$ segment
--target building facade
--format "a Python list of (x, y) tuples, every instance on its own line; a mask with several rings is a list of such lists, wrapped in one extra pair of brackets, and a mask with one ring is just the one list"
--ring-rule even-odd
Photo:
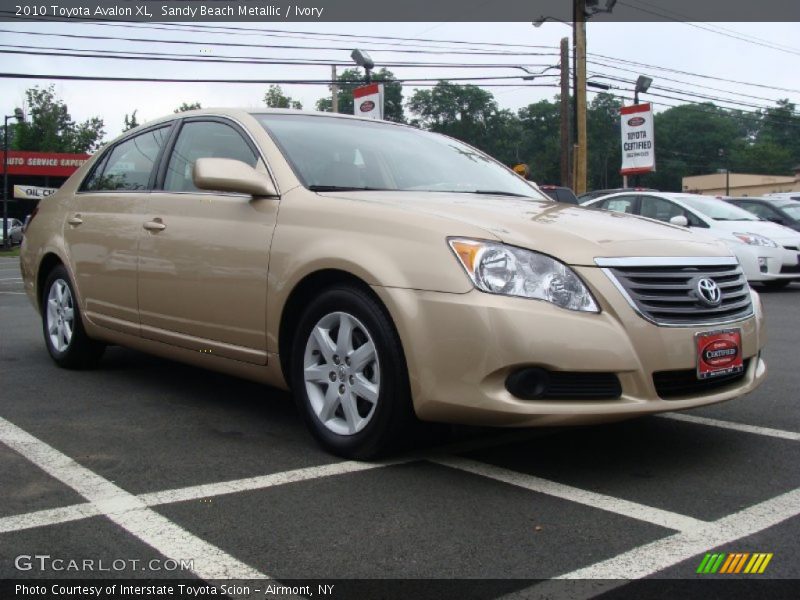
[(800, 164), (794, 168), (794, 176), (781, 176), (731, 173), (727, 174), (723, 172), (696, 176), (684, 177), (682, 181), (682, 188), (684, 192), (716, 196), (726, 195), (733, 196), (748, 196), (753, 197), (771, 193), (800, 191)]

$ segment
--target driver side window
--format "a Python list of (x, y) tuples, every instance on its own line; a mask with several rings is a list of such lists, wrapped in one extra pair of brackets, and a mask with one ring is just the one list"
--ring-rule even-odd
[(198, 158), (224, 158), (238, 160), (255, 168), (258, 159), (255, 153), (235, 129), (225, 124), (214, 121), (190, 121), (183, 125), (170, 157), (164, 182), (164, 190), (182, 192), (200, 191), (193, 185), (192, 174), (194, 163)]

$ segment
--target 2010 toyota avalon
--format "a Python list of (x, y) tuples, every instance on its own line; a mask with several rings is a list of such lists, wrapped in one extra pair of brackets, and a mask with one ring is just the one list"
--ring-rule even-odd
[(20, 257), (25, 289), (40, 313), (47, 350), (58, 365), (73, 368), (95, 364), (106, 344), (118, 344), (292, 390), (312, 434), (331, 452), (358, 458), (372, 457), (402, 437), (413, 420), (524, 426), (601, 422), (704, 405), (740, 396), (754, 389), (765, 377), (761, 304), (725, 244), (698, 240), (680, 227), (552, 202), (511, 171), (479, 151), (453, 139), (401, 125), (342, 116), (284, 111), (213, 110), (176, 114), (127, 132), (96, 154), (53, 195), (42, 202), (28, 226)]

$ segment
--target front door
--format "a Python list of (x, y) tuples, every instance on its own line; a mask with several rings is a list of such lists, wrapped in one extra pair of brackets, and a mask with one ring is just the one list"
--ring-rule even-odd
[(154, 169), (170, 128), (168, 125), (155, 128), (122, 141), (106, 151), (72, 199), (64, 229), (64, 236), (84, 314), (91, 322), (116, 330), (139, 335), (139, 324), (137, 298), (137, 259), (148, 194), (155, 177)]
[(182, 347), (257, 364), (266, 364), (266, 314), (268, 257), (278, 209), (278, 199), (255, 199), (245, 195), (197, 190), (192, 181), (193, 162), (199, 158), (213, 157), (237, 159), (266, 172), (266, 168), (252, 143), (236, 125), (221, 119), (200, 117), (185, 120), (167, 158), (166, 168), (159, 178), (163, 180), (163, 189), (150, 194), (139, 252), (138, 294), (142, 336)]

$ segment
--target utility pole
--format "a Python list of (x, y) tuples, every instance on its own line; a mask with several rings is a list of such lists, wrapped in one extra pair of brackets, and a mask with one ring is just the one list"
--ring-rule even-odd
[(574, 51), (575, 71), (576, 138), (577, 154), (574, 159), (576, 163), (575, 171), (576, 177), (574, 184), (574, 192), (578, 195), (587, 191), (587, 143), (586, 120), (586, 0), (574, 0), (574, 34), (575, 46)]
[(331, 65), (331, 77), (332, 83), (331, 87), (332, 97), (332, 113), (338, 113), (338, 93), (337, 76), (337, 72), (336, 65)]
[(561, 71), (560, 114), (561, 119), (560, 128), (561, 156), (560, 169), (561, 185), (573, 189), (570, 165), (570, 155), (571, 151), (570, 136), (570, 120), (569, 99), (570, 95), (569, 91), (570, 87), (569, 76), (569, 48), (568, 43), (569, 41), (567, 37), (561, 39), (561, 44), (560, 48), (561, 52), (560, 67)]

